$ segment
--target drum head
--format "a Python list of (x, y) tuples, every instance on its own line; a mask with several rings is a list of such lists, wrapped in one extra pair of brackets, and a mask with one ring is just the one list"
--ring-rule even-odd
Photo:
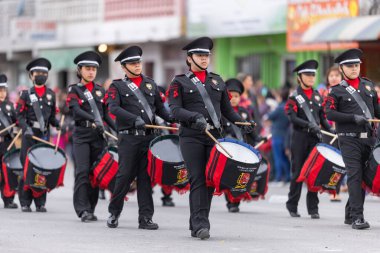
[[(253, 148), (248, 146), (249, 145), (236, 140), (230, 139), (222, 139), (220, 140), (219, 140), (221, 144), (232, 156), (233, 157), (229, 159), (231, 159), (239, 162), (251, 164), (259, 163), (261, 159), (258, 152), (256, 153)], [(220, 147), (219, 145), (216, 145), (217, 150), (222, 153), (226, 156), (229, 157)]]
[(150, 148), (150, 150), (153, 155), (154, 156), (159, 159), (166, 162), (177, 163), (183, 162), (183, 158), (180, 150), (179, 143), (179, 137), (175, 135), (167, 135), (163, 136), (160, 136), (151, 141)]
[(373, 151), (373, 154), (372, 154), (377, 164), (380, 164), (380, 146), (376, 147)]
[(66, 162), (66, 158), (62, 150), (58, 149), (58, 153), (55, 153), (54, 147), (44, 144), (38, 144), (31, 147), (27, 155), (29, 159), (29, 160), (34, 166), (48, 170), (53, 170), (61, 168)]
[(23, 167), (21, 163), (20, 156), (20, 149), (16, 149), (16, 150), (11, 151), (5, 155), (4, 156), (4, 162), (7, 168), (9, 168), (13, 170), (23, 170)]
[(340, 151), (333, 147), (326, 144), (317, 144), (316, 149), (317, 147), (318, 152), (326, 159), (331, 162), (339, 166), (344, 168), (345, 166), (342, 156), (340, 152)]

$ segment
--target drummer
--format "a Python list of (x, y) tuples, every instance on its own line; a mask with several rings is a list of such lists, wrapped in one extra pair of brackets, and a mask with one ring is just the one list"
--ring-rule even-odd
[(108, 208), (110, 215), (106, 225), (111, 228), (116, 228), (118, 225), (118, 220), (123, 208), (124, 202), (124, 198), (128, 192), (132, 182), (137, 176), (137, 192), (139, 211), (139, 215), (138, 220), (140, 229), (145, 229), (154, 230), (158, 229), (158, 224), (154, 223), (152, 219), (154, 211), (151, 182), (146, 168), (148, 163), (147, 156), (150, 141), (154, 139), (155, 135), (155, 131), (145, 128), (145, 124), (155, 124), (154, 118), (156, 114), (169, 123), (172, 121), (167, 110), (164, 108), (157, 85), (153, 79), (142, 74), (142, 63), (141, 61), (143, 52), (141, 48), (137, 46), (131, 46), (124, 50), (116, 57), (115, 61), (120, 63), (125, 75), (123, 79), (114, 80), (109, 88), (107, 100), (111, 113), (115, 115), (118, 134), (119, 169), (116, 178), (114, 191)]
[[(318, 92), (312, 88), (315, 82), (318, 65), (318, 62), (314, 60), (308, 60), (295, 68), (293, 72), (297, 73), (297, 81), (299, 85), (296, 90), (289, 98), (286, 104), (285, 109), (288, 114), (294, 130), (291, 139), (291, 167), (292, 177), (286, 207), (291, 217), (300, 217), (298, 210), (298, 204), (301, 194), (302, 186), (302, 182), (298, 183), (297, 181), (303, 165), (308, 156), (316, 144), (321, 142), (321, 132), (320, 125), (329, 132), (336, 133), (327, 122), (322, 105), (322, 98)], [(307, 196), (307, 210), (312, 219), (319, 219), (318, 205), (319, 201), (317, 193), (308, 191)]]
[(331, 91), (326, 100), (326, 111), (328, 119), (334, 121), (336, 124), (338, 135), (339, 145), (341, 149), (343, 160), (346, 166), (349, 197), (345, 211), (345, 224), (351, 225), (353, 229), (366, 229), (370, 227), (369, 223), (364, 219), (363, 210), (365, 192), (362, 188), (363, 173), (365, 165), (369, 158), (372, 148), (375, 143), (375, 137), (373, 134), (373, 125), (368, 122), (368, 119), (376, 118), (380, 118), (380, 112), (377, 93), (375, 91), (373, 82), (366, 78), (360, 76), (360, 68), (362, 53), (361, 49), (350, 49), (339, 55), (334, 61), (339, 64), (339, 68), (345, 79), (339, 85), (332, 87)]
[(107, 142), (104, 135), (104, 130), (103, 119), (111, 128), (115, 129), (115, 125), (109, 114), (104, 100), (105, 90), (99, 85), (94, 82), (97, 75), (98, 69), (102, 62), (100, 55), (92, 51), (87, 51), (78, 55), (74, 60), (77, 67), (77, 75), (80, 80), (77, 84), (69, 85), (68, 92), (67, 103), (73, 114), (75, 125), (73, 133), (73, 151), (75, 166), (75, 178), (73, 203), (77, 216), (84, 222), (98, 221), (94, 213), (98, 201), (99, 187), (93, 188), (90, 183), (90, 173), (92, 164), (98, 160), (100, 155), (107, 148)]
[[(210, 228), (209, 215), (214, 188), (206, 186), (205, 172), (206, 166), (211, 150), (214, 145), (213, 141), (205, 134), (205, 129), (210, 129), (211, 134), (218, 138), (222, 133), (220, 120), (222, 115), (232, 122), (244, 121), (231, 107), (225, 83), (219, 75), (206, 71), (210, 62), (210, 54), (213, 47), (213, 41), (207, 37), (201, 37), (191, 42), (183, 48), (187, 53), (187, 63), (190, 68), (187, 74), (177, 75), (170, 85), (168, 93), (169, 105), (174, 118), (180, 121), (181, 125), (179, 134), (180, 138), (180, 146), (186, 167), (189, 171), (190, 177), (190, 224), (191, 236), (203, 239), (207, 239), (211, 236), (209, 232)], [(250, 126), (243, 126), (244, 132), (252, 132), (253, 128)], [(201, 93), (198, 89), (206, 92)], [(205, 98), (207, 105), (204, 103)]]
[[(23, 90), (17, 103), (16, 111), (17, 119), (22, 130), (22, 141), (20, 159), (25, 171), (25, 163), (28, 149), (32, 146), (37, 143), (32, 137), (35, 136), (48, 141), (50, 137), (49, 127), (50, 125), (55, 126), (58, 132), (60, 129), (59, 122), (56, 118), (56, 99), (55, 94), (50, 88), (46, 87), (46, 83), (51, 65), (50, 61), (44, 58), (39, 58), (32, 61), (27, 65), (26, 69), (29, 73), (29, 77), (33, 83), (33, 87), (27, 90)], [(36, 206), (36, 212), (46, 212), (45, 203), (46, 205), (46, 192), (40, 196), (35, 194), (29, 189), (25, 190), (24, 187), (24, 182), (21, 178), (18, 188), (19, 197), (22, 211), (25, 212), (32, 212), (30, 206), (33, 199)]]
[[(254, 124), (249, 112), (243, 107), (239, 106), (240, 98), (244, 91), (244, 87), (241, 81), (235, 78), (231, 78), (226, 81), (226, 85), (230, 99), (231, 106), (233, 107), (234, 111), (238, 113), (243, 119)], [(267, 139), (256, 135), (255, 131), (243, 135), (241, 129), (224, 118), (223, 119), (223, 124), (224, 130), (226, 135), (237, 139), (245, 142), (253, 146), (258, 142), (262, 141)], [(231, 202), (228, 198), (226, 194), (227, 205), (228, 211), (233, 213), (241, 211), (239, 209), (240, 202)]]
[[(8, 101), (8, 90), (7, 79), (6, 75), (2, 74), (0, 76), (0, 130), (1, 130), (11, 125), (16, 122), (16, 116), (14, 108), (13, 103)], [(13, 202), (16, 191), (10, 191), (6, 192), (4, 179), (2, 179), (0, 184), (1, 196), (3, 200), (4, 204), (4, 208), (10, 209), (14, 209), (19, 208), (17, 204)], [(12, 128), (5, 132), (0, 135), (0, 161), (1, 161), (8, 147), (12, 140), (13, 134), (13, 130)]]

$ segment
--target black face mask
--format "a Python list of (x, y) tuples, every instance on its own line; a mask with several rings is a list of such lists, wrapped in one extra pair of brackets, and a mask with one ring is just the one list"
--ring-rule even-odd
[(34, 83), (37, 85), (41, 85), (45, 84), (47, 80), (47, 76), (43, 75), (38, 75), (34, 77), (36, 78), (35, 79)]

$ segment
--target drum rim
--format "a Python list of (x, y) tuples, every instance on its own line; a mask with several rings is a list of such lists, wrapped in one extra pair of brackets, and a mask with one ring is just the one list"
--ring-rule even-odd
[(179, 136), (174, 134), (170, 134), (166, 135), (161, 135), (156, 137), (152, 140), (151, 141), (149, 145), (149, 149), (150, 151), (151, 147), (159, 141), (165, 140), (168, 139), (177, 139), (179, 142)]
[[(230, 138), (222, 138), (217, 140), (220, 142), (230, 142), (234, 143), (239, 144), (247, 148), (257, 155), (259, 159), (259, 162), (257, 163), (261, 163), (263, 158), (260, 152), (252, 146), (244, 142), (240, 141), (236, 139)], [(229, 158), (227, 159), (232, 159), (230, 158)], [(236, 161), (235, 159), (234, 161)]]
[[(14, 153), (19, 152), (21, 152), (21, 149), (19, 148), (14, 148), (16, 149), (11, 149), (11, 150), (6, 152), (3, 156), (2, 161), (3, 164), (5, 164), (4, 160)], [(23, 167), (21, 161), (20, 159), (21, 169), (18, 170), (23, 170)], [(18, 169), (12, 168), (9, 169), (16, 170)]]
[[(37, 148), (42, 147), (47, 147), (53, 149), (55, 149), (52, 146), (44, 143), (38, 143), (33, 145), (27, 150), (27, 154), (26, 156), (29, 160), (30, 162), (29, 156), (28, 156), (31, 151)], [(64, 151), (60, 148), (59, 147), (57, 151), (62, 155), (63, 155), (64, 159), (65, 159), (65, 163), (60, 166), (60, 169), (63, 166), (67, 165), (67, 157)], [(39, 167), (34, 164), (35, 167), (41, 169), (46, 169)]]
[[(167, 164), (173, 165), (177, 165), (184, 164), (184, 161), (183, 156), (182, 159), (183, 161), (179, 162), (172, 162), (163, 160), (155, 155), (151, 150), (153, 145), (160, 141), (168, 139), (177, 139), (179, 143), (179, 136), (174, 134), (169, 134), (167, 135), (161, 135), (156, 137), (151, 141), (149, 145), (149, 149), (148, 149), (150, 154), (157, 159), (166, 163)], [(181, 151), (180, 149), (181, 157), (182, 155)]]
[(325, 147), (337, 152), (338, 154), (342, 155), (340, 150), (328, 144), (324, 143), (318, 143), (317, 142), (316, 147), (321, 146)]

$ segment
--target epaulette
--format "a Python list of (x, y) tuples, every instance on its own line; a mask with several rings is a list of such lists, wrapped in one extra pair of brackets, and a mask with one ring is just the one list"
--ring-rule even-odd
[(218, 76), (219, 76), (221, 75), (211, 72), (208, 73)]

